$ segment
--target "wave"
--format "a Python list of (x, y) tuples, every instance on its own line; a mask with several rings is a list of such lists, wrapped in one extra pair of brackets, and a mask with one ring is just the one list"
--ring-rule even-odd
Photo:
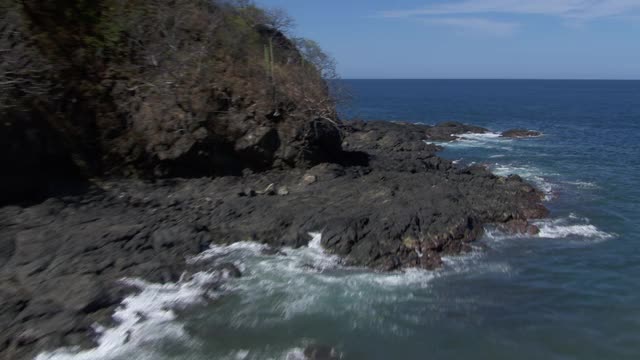
[[(190, 337), (175, 311), (194, 305), (201, 304), (236, 293), (240, 295), (233, 311), (221, 311), (219, 316), (232, 316), (224, 321), (240, 328), (252, 328), (277, 322), (285, 322), (299, 315), (320, 314), (337, 316), (354, 315), (354, 326), (371, 327), (378, 320), (373, 305), (381, 303), (391, 304), (412, 299), (414, 290), (428, 287), (437, 274), (430, 271), (413, 269), (401, 272), (379, 273), (360, 268), (345, 267), (338, 256), (326, 253), (321, 245), (322, 234), (311, 233), (312, 238), (307, 247), (281, 249), (278, 254), (265, 254), (267, 246), (252, 242), (240, 242), (228, 245), (211, 245), (209, 249), (195, 257), (188, 259), (189, 263), (207, 260), (214, 266), (223, 263), (232, 263), (243, 271), (242, 278), (226, 280), (223, 272), (201, 272), (172, 284), (156, 284), (137, 279), (123, 279), (124, 283), (139, 288), (140, 292), (124, 299), (113, 315), (117, 325), (111, 328), (99, 328), (98, 346), (92, 349), (65, 348), (39, 354), (35, 360), (60, 360), (163, 359), (163, 355), (157, 345), (159, 341), (176, 341), (187, 344), (191, 348), (198, 348), (198, 342)], [(240, 350), (219, 355), (223, 358), (281, 358), (284, 350), (273, 348), (265, 356), (264, 349)]]
[(567, 218), (548, 219), (533, 221), (532, 224), (536, 225), (540, 230), (538, 234), (533, 236), (528, 234), (512, 234), (506, 233), (494, 227), (486, 227), (482, 238), (496, 246), (505, 240), (518, 239), (544, 238), (551, 239), (565, 239), (595, 242), (603, 241), (615, 237), (615, 234), (608, 233), (597, 228), (595, 225), (591, 224), (589, 219), (585, 217), (581, 217), (571, 212)]
[(121, 280), (126, 284), (141, 289), (139, 293), (125, 298), (112, 317), (118, 325), (111, 328), (96, 328), (99, 335), (98, 346), (92, 349), (80, 351), (76, 348), (65, 348), (39, 354), (35, 360), (81, 360), (114, 359), (133, 354), (139, 359), (156, 359), (152, 344), (159, 340), (168, 338), (179, 339), (188, 339), (187, 335), (182, 324), (175, 321), (177, 316), (174, 310), (204, 302), (208, 298), (214, 298), (219, 295), (210, 289), (210, 285), (219, 281), (223, 275), (218, 272), (202, 272), (193, 275), (188, 281), (181, 281), (177, 283), (161, 284), (149, 283), (139, 279), (127, 279)]
[(600, 187), (595, 183), (593, 182), (581, 181), (565, 181), (566, 184), (574, 186), (580, 189), (596, 189)]
[[(416, 269), (387, 273), (380, 273), (365, 269), (345, 266), (339, 257), (328, 253), (322, 248), (322, 233), (311, 233), (311, 240), (307, 247), (282, 249), (276, 255), (264, 251), (267, 246), (252, 242), (240, 242), (228, 245), (214, 245), (188, 262), (207, 261), (214, 266), (221, 263), (232, 263), (243, 270), (242, 277), (225, 281), (224, 274), (217, 272), (202, 272), (173, 284), (155, 284), (136, 279), (124, 279), (126, 283), (142, 290), (126, 298), (113, 315), (118, 325), (108, 329), (101, 329), (97, 348), (82, 351), (71, 348), (40, 354), (35, 360), (74, 360), (157, 359), (172, 358), (163, 355), (159, 342), (175, 341), (197, 352), (202, 343), (185, 329), (189, 320), (178, 318), (175, 310), (216, 299), (222, 299), (232, 295), (233, 301), (220, 301), (215, 312), (208, 314), (216, 324), (227, 324), (238, 331), (286, 325), (288, 321), (313, 316), (321, 316), (326, 319), (349, 317), (353, 329), (395, 329), (399, 332), (404, 331), (398, 322), (420, 320), (380, 318), (380, 310), (403, 303), (414, 304), (431, 291), (435, 279), (456, 275), (479, 276), (489, 273), (511, 276), (514, 271), (508, 262), (487, 260), (486, 252), (479, 247), (464, 255), (443, 257), (443, 269), (432, 271)], [(292, 339), (293, 343), (276, 345), (268, 348), (246, 346), (234, 349), (222, 349), (214, 357), (223, 359), (300, 358), (301, 348), (309, 339)], [(595, 239), (603, 239), (612, 236), (597, 229), (592, 224), (578, 223), (584, 220), (575, 216), (570, 218), (536, 223), (541, 229), (540, 237), (558, 238), (580, 236)], [(213, 357), (209, 349), (207, 354), (193, 355), (194, 359)], [(500, 235), (488, 231), (485, 236), (490, 237)]]
[(525, 165), (502, 164), (496, 163), (489, 167), (494, 174), (501, 176), (506, 176), (516, 174), (527, 180), (532, 182), (541, 191), (545, 194), (545, 200), (548, 201), (557, 197), (557, 185), (549, 181), (548, 178), (553, 176), (557, 176), (559, 174), (546, 172), (536, 167)]
[[(374, 318), (371, 307), (364, 305), (385, 302), (394, 302), (413, 295), (409, 292), (398, 292), (397, 289), (426, 288), (435, 276), (433, 272), (415, 269), (403, 272), (379, 273), (360, 268), (345, 267), (338, 256), (325, 253), (320, 244), (322, 236), (318, 233), (313, 233), (309, 246), (296, 249), (284, 248), (281, 255), (265, 256), (251, 248), (244, 247), (244, 250), (229, 253), (226, 261), (235, 261), (242, 258), (247, 270), (241, 279), (228, 284), (229, 289), (243, 294), (243, 310), (238, 313), (234, 320), (238, 324), (255, 324), (255, 314), (261, 312), (265, 305), (266, 297), (275, 297), (279, 299), (276, 305), (270, 304), (273, 318), (269, 317), (263, 321), (281, 321), (293, 318), (301, 314), (317, 313), (338, 315), (343, 314), (359, 315), (360, 321), (370, 321)], [(336, 304), (336, 298), (341, 300)]]
[[(567, 219), (562, 219), (538, 221), (534, 223), (540, 230), (538, 236), (542, 238), (560, 239), (569, 238), (596, 241), (601, 241), (613, 238), (615, 235), (603, 231), (599, 229), (594, 225), (587, 223), (571, 223), (576, 221), (578, 217), (570, 217)], [(582, 218), (581, 221), (589, 221), (585, 218)]]
[(442, 258), (444, 265), (443, 269), (438, 271), (443, 275), (466, 274), (470, 274), (474, 276), (481, 276), (488, 273), (497, 274), (511, 275), (515, 272), (507, 262), (499, 262), (487, 261), (484, 249), (478, 247), (474, 247), (471, 252), (466, 254), (449, 256), (445, 256)]
[(452, 136), (457, 136), (458, 139), (467, 140), (491, 140), (501, 138), (501, 134), (499, 133), (491, 132), (487, 132), (485, 133), (466, 133), (458, 135), (454, 135)]
[(474, 148), (478, 147), (489, 148), (494, 148), (504, 150), (510, 150), (513, 148), (509, 146), (513, 141), (512, 139), (502, 138), (500, 133), (489, 132), (481, 134), (470, 133), (464, 134), (452, 134), (456, 139), (452, 141), (444, 141), (432, 142), (439, 145), (450, 148)]

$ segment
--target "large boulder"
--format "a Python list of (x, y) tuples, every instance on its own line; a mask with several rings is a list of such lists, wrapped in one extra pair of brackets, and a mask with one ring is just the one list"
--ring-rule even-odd
[(541, 132), (533, 130), (521, 129), (510, 129), (512, 130), (508, 130), (501, 133), (501, 137), (510, 138), (520, 138), (533, 137), (537, 137), (542, 135)]

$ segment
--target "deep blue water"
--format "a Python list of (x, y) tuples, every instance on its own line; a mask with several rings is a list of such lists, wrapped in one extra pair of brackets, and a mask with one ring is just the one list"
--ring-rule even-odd
[[(559, 225), (550, 230), (574, 232), (565, 237), (488, 240), (491, 252), (481, 263), (500, 262), (509, 268), (505, 273), (464, 275), (453, 281), (444, 280), (432, 289), (450, 308), (437, 310), (451, 316), (444, 323), (432, 324), (425, 332), (423, 341), (407, 346), (416, 350), (425, 345), (438, 358), (461, 358), (466, 355), (489, 359), (527, 358), (566, 359), (640, 359), (640, 150), (640, 81), (389, 80), (353, 80), (346, 82), (355, 96), (352, 106), (344, 111), (345, 116), (369, 119), (389, 119), (431, 124), (446, 120), (455, 120), (483, 126), (495, 131), (517, 128), (535, 129), (544, 132), (543, 138), (515, 141), (482, 140), (462, 142), (446, 148), (442, 155), (451, 159), (484, 163), (502, 173), (516, 172), (524, 175), (550, 191), (548, 205)], [(571, 227), (585, 224), (594, 226), (585, 228)], [(596, 230), (610, 235), (592, 234)]]
[[(434, 272), (420, 271), (386, 274), (341, 267), (318, 247), (285, 250), (286, 256), (262, 255), (257, 244), (242, 243), (228, 247), (214, 247), (210, 253), (221, 261), (232, 261), (243, 270), (243, 278), (230, 281), (215, 300), (174, 317), (166, 307), (189, 303), (204, 294), (198, 284), (152, 285), (130, 300), (121, 316), (125, 325), (106, 335), (99, 350), (69, 357), (62, 353), (55, 359), (301, 359), (300, 349), (311, 343), (333, 345), (348, 359), (595, 359), (640, 359), (640, 142), (640, 82), (594, 81), (376, 80), (344, 81), (352, 90), (354, 101), (342, 116), (427, 123), (455, 120), (483, 126), (495, 131), (521, 127), (543, 131), (544, 137), (522, 140), (503, 140), (491, 135), (470, 138), (445, 146), (442, 156), (464, 163), (481, 162), (500, 174), (518, 173), (545, 191), (552, 218), (538, 223), (543, 232), (537, 237), (509, 237), (489, 231), (472, 254), (447, 259), (444, 269)], [(149, 321), (139, 323), (136, 312), (144, 312)], [(306, 267), (307, 263), (327, 270), (319, 273)]]

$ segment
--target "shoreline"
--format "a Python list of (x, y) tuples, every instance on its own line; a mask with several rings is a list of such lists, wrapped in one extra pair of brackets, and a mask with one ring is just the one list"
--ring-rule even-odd
[(266, 244), (273, 254), (283, 247), (300, 248), (311, 240), (308, 232), (323, 232), (321, 247), (344, 260), (345, 264), (387, 271), (411, 268), (434, 269), (442, 265), (441, 256), (464, 253), (481, 234), (486, 224), (499, 224), (505, 231), (531, 233), (537, 229), (526, 220), (547, 216), (547, 211), (542, 204), (542, 193), (516, 176), (498, 177), (481, 167), (460, 168), (436, 155), (440, 148), (423, 140), (451, 141), (455, 133), (482, 132), (487, 130), (451, 122), (434, 126), (373, 121), (344, 123), (343, 130), (344, 163), (322, 163), (309, 169), (272, 170), (235, 177), (172, 179), (144, 182), (137, 180), (109, 180), (97, 182), (85, 194), (54, 198), (29, 207), (7, 206), (0, 208), (0, 217), (7, 220), (1, 235), (13, 249), (3, 256), (3, 307), (12, 313), (2, 340), (10, 345), (3, 352), (17, 358), (27, 358), (41, 351), (70, 346), (89, 348), (95, 345), (94, 324), (109, 325), (113, 312), (124, 298), (136, 290), (118, 282), (123, 278), (137, 278), (156, 283), (174, 283), (187, 271), (192, 273), (208, 269), (206, 263), (193, 267), (184, 259), (204, 252), (210, 244), (229, 244), (239, 241), (251, 240)]

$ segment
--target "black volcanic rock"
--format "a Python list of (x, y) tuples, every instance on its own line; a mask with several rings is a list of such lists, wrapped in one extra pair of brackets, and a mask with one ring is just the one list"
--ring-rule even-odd
[[(250, 239), (270, 245), (274, 253), (282, 246), (305, 247), (310, 239), (309, 232), (322, 232), (321, 244), (327, 251), (341, 256), (346, 264), (389, 270), (413, 267), (432, 269), (441, 265), (441, 256), (468, 251), (470, 243), (481, 235), (485, 224), (497, 224), (507, 231), (536, 233), (526, 219), (547, 216), (547, 211), (541, 204), (542, 194), (517, 176), (506, 178), (493, 175), (483, 167), (461, 168), (435, 155), (439, 148), (422, 141), (437, 127), (381, 122), (355, 122), (342, 125), (343, 151), (327, 158), (338, 158), (332, 163), (322, 163), (309, 169), (275, 169), (258, 173), (246, 172), (244, 176), (161, 180), (146, 182), (135, 180), (103, 180), (84, 193), (53, 198), (42, 203), (24, 207), (10, 206), (0, 207), (0, 320), (4, 329), (0, 339), (0, 352), (16, 359), (25, 358), (43, 349), (69, 345), (90, 345), (93, 338), (92, 322), (101, 321), (131, 289), (124, 288), (116, 281), (124, 277), (139, 277), (154, 282), (176, 282), (186, 268), (185, 257), (203, 252), (211, 242), (231, 243)], [(234, 266), (222, 264), (217, 269), (233, 277), (242, 275)], [(287, 188), (286, 196), (276, 196), (264, 189)], [(192, 271), (207, 270), (207, 264), (199, 264)], [(249, 189), (253, 196), (238, 196)]]
[(521, 129), (510, 129), (512, 130), (508, 130), (501, 133), (501, 137), (512, 138), (520, 138), (533, 137), (537, 137), (542, 135), (541, 132), (533, 130)]
[(435, 126), (433, 126), (429, 132), (429, 140), (448, 141), (458, 138), (454, 135), (459, 135), (467, 133), (481, 134), (489, 132), (484, 128), (472, 125), (465, 124), (457, 122), (449, 121), (440, 123)]

